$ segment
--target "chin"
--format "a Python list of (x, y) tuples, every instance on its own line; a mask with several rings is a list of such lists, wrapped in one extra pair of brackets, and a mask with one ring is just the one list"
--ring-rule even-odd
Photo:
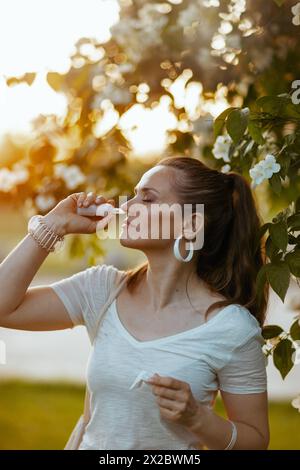
[(169, 247), (169, 240), (167, 240), (140, 238), (135, 239), (130, 237), (123, 232), (120, 233), (119, 240), (121, 245), (128, 248), (131, 248), (140, 250), (146, 253), (149, 250), (154, 250), (152, 249), (160, 250), (164, 250)]
[(149, 246), (149, 241), (151, 244), (151, 241), (143, 239), (134, 239), (127, 237), (124, 234), (123, 238), (121, 235), (119, 238), (120, 244), (125, 247), (135, 248), (139, 249), (146, 246)]

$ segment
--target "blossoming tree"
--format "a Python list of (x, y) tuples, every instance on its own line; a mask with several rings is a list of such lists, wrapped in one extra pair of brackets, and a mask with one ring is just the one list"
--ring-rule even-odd
[[(297, 56), (299, 49), (300, 3), (286, 0), (159, 0), (152, 2), (141, 0), (120, 0), (120, 19), (111, 29), (111, 39), (102, 45), (91, 38), (82, 38), (76, 45), (76, 51), (71, 58), (72, 66), (65, 75), (49, 72), (46, 80), (54, 90), (65, 94), (68, 100), (68, 110), (63, 120), (53, 116), (40, 116), (35, 120), (32, 140), (13, 152), (17, 157), (0, 168), (0, 197), (4, 200), (26, 201), (25, 208), (28, 212), (46, 212), (71, 191), (92, 190), (110, 197), (131, 193), (136, 179), (163, 154), (181, 154), (203, 159), (206, 163), (224, 172), (237, 171), (246, 177), (257, 194), (265, 220), (260, 236), (264, 237), (268, 262), (256, 277), (259, 296), (267, 282), (283, 302), (291, 279), (300, 281), (300, 160), (299, 156), (300, 142), (300, 63)], [(293, 367), (300, 340), (300, 317), (296, 316), (288, 332), (277, 325), (269, 325), (264, 328), (267, 355), (272, 355), (274, 363), (284, 379)], [(160, 150), (143, 156), (133, 146), (139, 127), (147, 120), (153, 124), (146, 131), (161, 143)], [(89, 263), (94, 264), (96, 255), (104, 254), (96, 238), (83, 239), (75, 235), (70, 244), (71, 255), (76, 255), (90, 249)], [(22, 77), (7, 77), (7, 84), (24, 81), (32, 83), (34, 74), (27, 74)], [(298, 397), (292, 404), (300, 409)], [(154, 132), (154, 122), (160, 122)]]

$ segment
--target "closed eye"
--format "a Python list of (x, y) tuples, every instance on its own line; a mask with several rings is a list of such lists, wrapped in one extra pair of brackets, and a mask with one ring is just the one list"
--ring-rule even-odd
[[(154, 202), (150, 199), (142, 199), (142, 202), (145, 202), (147, 203)], [(130, 197), (129, 200), (133, 199), (135, 197)], [(136, 192), (135, 195), (136, 197)]]

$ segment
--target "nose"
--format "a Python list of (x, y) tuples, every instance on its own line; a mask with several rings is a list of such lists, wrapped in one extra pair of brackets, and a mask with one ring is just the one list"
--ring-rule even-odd
[(134, 202), (135, 196), (133, 197), (127, 196), (127, 200), (123, 203), (120, 206), (120, 208), (124, 210), (127, 214), (128, 215), (129, 215), (128, 213), (130, 209), (131, 204), (135, 202), (135, 200)]

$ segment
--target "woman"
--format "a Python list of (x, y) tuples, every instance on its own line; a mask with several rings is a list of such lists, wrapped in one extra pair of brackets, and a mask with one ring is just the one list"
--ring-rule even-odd
[[(258, 236), (260, 224), (253, 197), (247, 181), (239, 174), (227, 174), (211, 169), (196, 159), (184, 157), (166, 157), (142, 175), (134, 197), (121, 206), (127, 213), (127, 223), (122, 226), (120, 241), (124, 247), (142, 250), (148, 261), (133, 270), (122, 271), (111, 265), (94, 266), (47, 286), (28, 287), (49, 252), (29, 233), (0, 265), (1, 296), (0, 326), (8, 328), (31, 330), (55, 330), (85, 325), (89, 334), (93, 334), (98, 313), (110, 291), (121, 277), (127, 274), (128, 279), (106, 313), (88, 362), (87, 381), (91, 396), (91, 416), (79, 449), (268, 449), (269, 438), (266, 368), (261, 331), (264, 322), (268, 292), (267, 288), (258, 303), (255, 286), (256, 275), (264, 261)], [(43, 217), (44, 223), (57, 235), (64, 236), (70, 233), (95, 233), (99, 219), (76, 215), (77, 208), (106, 202), (105, 198), (94, 194), (76, 193), (67, 197)], [(132, 237), (128, 228), (136, 228), (135, 205), (144, 208), (138, 224), (143, 227), (152, 219), (151, 207), (179, 205), (204, 204), (204, 216), (195, 211), (173, 225), (174, 218), (168, 214), (170, 237)], [(218, 389), (226, 408), (228, 420), (215, 413), (213, 406)], [(205, 230), (205, 240), (200, 249), (192, 250), (194, 238)], [(142, 371), (150, 372), (153, 378), (135, 383)], [(168, 216), (164, 211), (159, 224)]]

